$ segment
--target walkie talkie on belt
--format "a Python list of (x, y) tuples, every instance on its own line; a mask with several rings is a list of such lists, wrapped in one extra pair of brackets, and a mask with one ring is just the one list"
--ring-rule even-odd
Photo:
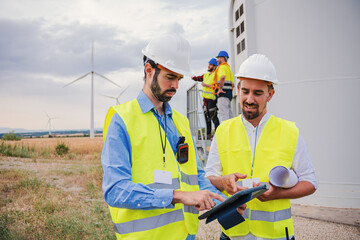
[(188, 145), (187, 143), (183, 143), (185, 142), (185, 138), (184, 136), (180, 136), (179, 139), (177, 146), (177, 161), (181, 164), (186, 163), (188, 160)]

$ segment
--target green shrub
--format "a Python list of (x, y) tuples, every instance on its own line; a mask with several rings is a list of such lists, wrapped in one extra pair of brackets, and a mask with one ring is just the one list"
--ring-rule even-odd
[(6, 144), (3, 142), (1, 142), (0, 147), (0, 154), (7, 156), (18, 157), (25, 158), (29, 158), (34, 152), (34, 148), (31, 148), (28, 146), (14, 144), (13, 146), (10, 144)]
[(64, 144), (66, 143), (59, 143), (58, 145), (57, 143), (56, 149), (55, 147), (56, 153), (60, 156), (61, 156), (68, 153), (69, 149), (69, 147)]
[(5, 134), (2, 136), (2, 140), (11, 141), (17, 141), (21, 140), (21, 137), (18, 137), (14, 131), (10, 131), (9, 133)]
[(7, 147), (4, 142), (1, 141), (0, 148), (0, 153), (4, 154), (6, 150)]

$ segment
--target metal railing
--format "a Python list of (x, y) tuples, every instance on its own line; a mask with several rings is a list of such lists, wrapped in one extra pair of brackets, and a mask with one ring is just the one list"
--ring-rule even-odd
[(206, 138), (206, 132), (207, 132), (205, 119), (202, 107), (202, 101), (201, 97), (199, 93), (200, 91), (196, 82), (194, 85), (190, 87), (187, 91), (187, 117), (189, 120), (191, 132), (194, 139), (197, 150), (198, 151), (202, 167), (204, 167), (206, 163), (208, 153), (207, 148), (209, 144)]

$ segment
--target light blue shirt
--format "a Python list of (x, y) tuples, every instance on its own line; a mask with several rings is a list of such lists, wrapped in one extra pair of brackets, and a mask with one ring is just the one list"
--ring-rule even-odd
[[(104, 172), (103, 183), (103, 189), (105, 200), (108, 205), (119, 208), (140, 209), (172, 208), (175, 206), (171, 204), (173, 197), (173, 189), (153, 189), (141, 183), (136, 183), (132, 182), (131, 164), (132, 166), (131, 151), (132, 151), (129, 136), (125, 125), (122, 119), (118, 114), (114, 114), (108, 129), (107, 134), (102, 153), (101, 160)], [(165, 116), (167, 132), (166, 136), (175, 154), (176, 154), (176, 146), (179, 139), (179, 135), (172, 119), (172, 110), (168, 102), (165, 103), (165, 115), (159, 116), (153, 104), (142, 90), (137, 97), (142, 113), (152, 112), (164, 130), (165, 123)], [(199, 186), (201, 190), (207, 190), (219, 194), (224, 197), (210, 182), (205, 176), (205, 173), (200, 164), (199, 157), (196, 151), (197, 166)], [(160, 142), (160, 134), (157, 136), (149, 136), (149, 140), (155, 140), (157, 137)], [(195, 239), (195, 234), (186, 238), (189, 239)]]

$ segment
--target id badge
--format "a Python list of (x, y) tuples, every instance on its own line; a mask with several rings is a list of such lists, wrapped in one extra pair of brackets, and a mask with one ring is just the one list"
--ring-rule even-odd
[(154, 173), (154, 183), (173, 184), (172, 183), (172, 172), (167, 171), (155, 170)]
[(253, 178), (251, 179), (243, 179), (242, 182), (242, 186), (245, 187), (249, 188), (253, 188), (253, 184), (256, 183), (256, 184), (260, 182), (259, 179), (260, 178)]

